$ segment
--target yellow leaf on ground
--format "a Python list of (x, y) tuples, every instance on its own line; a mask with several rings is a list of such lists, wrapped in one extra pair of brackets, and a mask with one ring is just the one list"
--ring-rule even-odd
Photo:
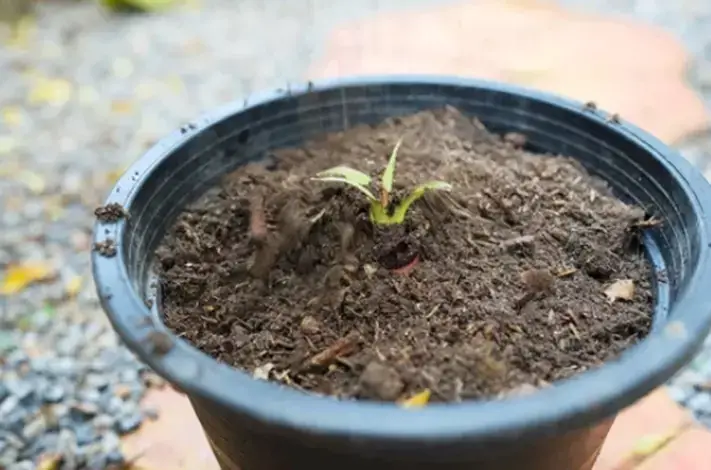
[(40, 104), (61, 105), (70, 100), (73, 92), (73, 88), (71, 83), (64, 79), (56, 78), (38, 77), (35, 81), (29, 93), (27, 99), (30, 104), (36, 105)]
[(59, 220), (64, 214), (65, 210), (64, 203), (63, 199), (61, 195), (54, 195), (44, 199), (44, 212), (49, 220), (54, 221)]
[(44, 178), (40, 175), (34, 172), (25, 170), (19, 173), (17, 177), (18, 181), (22, 182), (31, 192), (35, 194), (39, 194), (43, 192), (46, 188), (46, 184)]
[(634, 281), (629, 279), (621, 280), (616, 281), (607, 288), (606, 288), (604, 292), (607, 297), (609, 302), (612, 303), (617, 300), (632, 300), (635, 293), (635, 288)]
[(0, 155), (5, 155), (10, 153), (17, 148), (16, 140), (13, 137), (7, 136), (0, 136)]
[(113, 100), (111, 103), (111, 109), (113, 113), (120, 114), (128, 114), (132, 112), (134, 108), (132, 102), (127, 100)]
[(37, 470), (59, 470), (63, 459), (61, 455), (57, 454), (50, 454), (41, 457), (37, 464)]
[(69, 279), (65, 285), (65, 290), (68, 297), (73, 298), (78, 294), (81, 289), (83, 281), (82, 276), (74, 275)]
[(0, 284), (0, 294), (5, 295), (13, 295), (23, 290), (32, 283), (49, 278), (54, 272), (52, 268), (44, 263), (36, 262), (28, 262), (28, 263), (10, 266), (6, 271), (2, 284)]
[(404, 400), (399, 404), (403, 407), (408, 408), (418, 408), (423, 407), (428, 404), (431, 394), (430, 389), (426, 389)]
[(22, 112), (20, 108), (16, 106), (7, 106), (1, 109), (2, 118), (5, 124), (9, 126), (15, 126), (19, 125), (22, 121)]
[(654, 454), (671, 441), (676, 436), (677, 432), (671, 432), (664, 434), (642, 436), (635, 444), (632, 451), (633, 455), (637, 457), (646, 457)]
[(23, 49), (27, 48), (36, 30), (35, 19), (27, 14), (18, 20), (16, 24), (12, 25), (12, 34), (6, 44), (10, 47)]

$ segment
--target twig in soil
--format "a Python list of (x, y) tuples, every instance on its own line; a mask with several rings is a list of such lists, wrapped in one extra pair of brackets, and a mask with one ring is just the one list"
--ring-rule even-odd
[(513, 251), (520, 248), (524, 248), (528, 250), (532, 250), (534, 246), (535, 240), (535, 236), (531, 235), (523, 235), (525, 236), (516, 237), (511, 239), (505, 240), (500, 245), (503, 250), (508, 251)]
[(305, 368), (319, 368), (326, 367), (332, 364), (338, 359), (352, 354), (357, 351), (360, 345), (360, 335), (356, 332), (351, 332), (346, 336), (337, 340), (327, 348), (308, 359), (304, 365)]
[(340, 224), (340, 241), (341, 257), (345, 259), (350, 252), (351, 245), (354, 237), (354, 229), (353, 225), (348, 223)]
[(251, 276), (262, 281), (266, 281), (272, 268), (278, 259), (279, 249), (277, 242), (273, 237), (270, 237), (257, 248), (252, 264), (249, 268), (249, 272)]
[(266, 221), (266, 216), (264, 208), (264, 198), (260, 195), (254, 195), (249, 202), (250, 217), (249, 230), (250, 237), (256, 242), (261, 244), (266, 240), (268, 232)]
[(662, 224), (663, 222), (662, 220), (652, 217), (651, 218), (641, 221), (633, 223), (631, 226), (635, 228), (645, 229), (649, 228), (656, 227)]
[(572, 275), (578, 271), (578, 269), (574, 268), (567, 268), (569, 269), (564, 269), (555, 274), (557, 275), (556, 276), (560, 278), (567, 277)]

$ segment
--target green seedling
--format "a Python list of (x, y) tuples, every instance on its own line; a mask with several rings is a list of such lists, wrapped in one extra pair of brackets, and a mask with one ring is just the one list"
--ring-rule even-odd
[(403, 223), (407, 213), (412, 204), (423, 196), (427, 191), (440, 190), (450, 191), (452, 187), (449, 183), (438, 181), (432, 181), (421, 184), (412, 189), (406, 197), (397, 205), (391, 204), (392, 200), (393, 184), (397, 154), (402, 142), (401, 138), (392, 151), (387, 165), (381, 176), (380, 193), (378, 198), (371, 189), (373, 179), (368, 175), (358, 170), (342, 165), (320, 172), (312, 180), (343, 183), (355, 188), (367, 197), (370, 203), (370, 219), (373, 224), (380, 225), (390, 225)]

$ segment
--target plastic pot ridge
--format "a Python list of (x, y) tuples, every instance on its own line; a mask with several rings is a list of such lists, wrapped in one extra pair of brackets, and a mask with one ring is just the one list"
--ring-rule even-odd
[[(93, 254), (94, 277), (102, 305), (114, 327), (129, 348), (156, 371), (187, 394), (223, 469), (266, 470), (325, 468), (384, 470), (467, 469), (590, 470), (616, 413), (666, 381), (692, 358), (711, 327), (711, 296), (707, 291), (711, 273), (711, 188), (701, 174), (675, 152), (645, 132), (627, 123), (606, 122), (607, 113), (587, 109), (580, 103), (508, 85), (448, 77), (418, 76), (390, 76), (338, 79), (265, 94), (223, 108), (172, 133), (147, 152), (117, 183), (107, 201), (124, 205), (131, 217), (114, 224), (97, 223), (94, 242), (115, 240), (118, 251), (111, 259)], [(249, 161), (261, 160), (269, 149), (300, 144), (305, 139), (361, 123), (375, 123), (394, 115), (401, 115), (448, 104), (478, 118), (494, 132), (524, 132), (532, 149), (571, 156), (612, 185), (619, 195), (646, 208), (665, 223), (645, 234), (645, 247), (657, 270), (664, 270), (667, 281), (657, 281), (653, 332), (615, 361), (525, 397), (434, 406), (409, 411), (392, 405), (320, 398), (251, 378), (248, 374), (221, 364), (179, 339), (167, 354), (155, 354), (146, 337), (155, 330), (164, 330), (157, 307), (147, 308), (145, 300), (153, 297), (151, 270), (156, 246), (182, 208), (216, 183), (220, 176)]]

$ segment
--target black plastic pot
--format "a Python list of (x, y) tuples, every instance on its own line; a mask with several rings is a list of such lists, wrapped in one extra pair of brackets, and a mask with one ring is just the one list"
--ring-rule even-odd
[[(655, 138), (626, 123), (608, 123), (606, 113), (586, 109), (579, 103), (499, 84), (453, 78), (408, 76), (345, 79), (319, 83), (251, 98), (249, 102), (233, 104), (183, 127), (157, 144), (121, 178), (107, 201), (120, 203), (130, 212), (130, 220), (96, 226), (95, 242), (115, 239), (119, 253), (111, 259), (94, 254), (94, 277), (103, 306), (120, 337), (143, 361), (188, 395), (223, 469), (260, 470), (291, 470), (321, 468), (370, 470), (471, 469), (583, 470), (591, 467), (616, 413), (666, 381), (691, 359), (711, 327), (711, 188), (698, 171)], [(419, 410), (407, 410), (391, 405), (320, 398), (252, 379), (249, 375), (221, 364), (179, 339), (167, 354), (159, 354), (146, 339), (151, 332), (164, 329), (156, 308), (149, 309), (144, 301), (154, 295), (150, 287), (152, 255), (167, 228), (185, 205), (216, 183), (220, 176), (246, 162), (261, 159), (270, 148), (295, 145), (316, 134), (448, 104), (479, 118), (493, 131), (518, 131), (527, 134), (532, 149), (573, 156), (610, 183), (622, 197), (642, 205), (666, 223), (644, 236), (650, 258), (665, 275), (659, 279), (653, 332), (643, 341), (624, 353), (618, 360), (526, 397), (445, 405), (435, 404)]]

